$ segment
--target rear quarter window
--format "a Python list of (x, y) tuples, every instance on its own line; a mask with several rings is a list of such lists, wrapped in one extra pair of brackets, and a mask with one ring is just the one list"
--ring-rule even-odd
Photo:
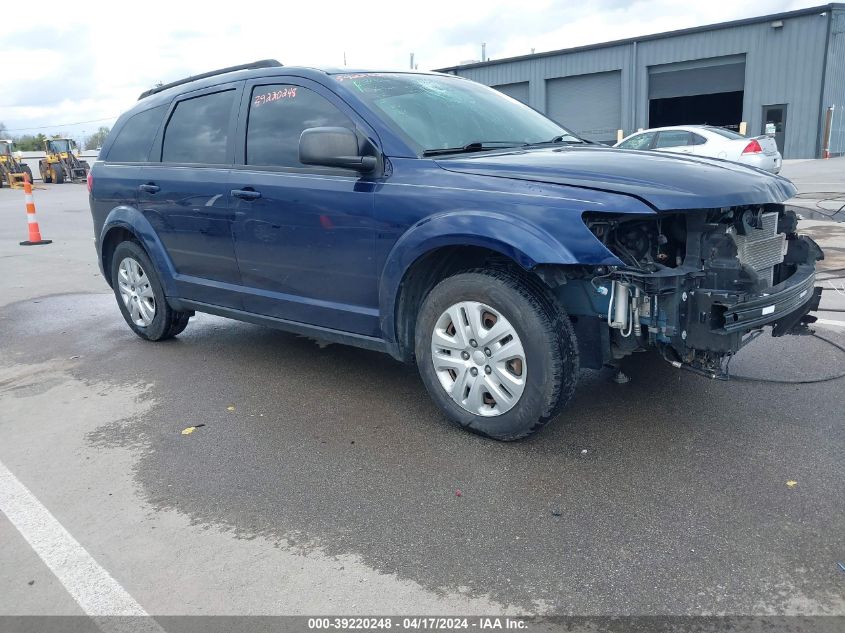
[(136, 114), (129, 118), (119, 131), (109, 150), (105, 160), (112, 162), (144, 162), (148, 160), (150, 151), (155, 137), (161, 124), (167, 107), (163, 105)]

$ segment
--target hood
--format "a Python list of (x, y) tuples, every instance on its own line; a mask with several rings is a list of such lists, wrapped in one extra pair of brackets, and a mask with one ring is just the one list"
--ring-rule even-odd
[(749, 204), (780, 203), (795, 195), (797, 190), (787, 179), (741, 164), (710, 158), (592, 146), (588, 147), (561, 147), (511, 150), (438, 158), (436, 163), (445, 170), (470, 174), (558, 184), (624, 194), (637, 197), (659, 211), (701, 208), (715, 208)]

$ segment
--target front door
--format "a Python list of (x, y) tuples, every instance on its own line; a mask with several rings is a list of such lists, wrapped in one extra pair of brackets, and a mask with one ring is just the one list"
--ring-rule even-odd
[(786, 126), (787, 114), (787, 104), (780, 104), (778, 105), (769, 105), (763, 106), (762, 128), (761, 134), (769, 135), (774, 137), (779, 151), (784, 155), (785, 145)]
[(244, 306), (247, 311), (348, 332), (378, 336), (378, 283), (374, 259), (375, 235), (373, 217), (375, 183), (352, 170), (321, 168), (300, 164), (298, 152), (299, 138), (304, 129), (323, 126), (356, 128), (351, 111), (330, 92), (318, 84), (302, 79), (286, 81), (269, 79), (246, 85), (240, 112), (247, 112), (246, 120), (240, 124), (238, 147), (244, 151), (231, 175), (233, 203), (237, 217), (234, 228), (235, 250), (242, 280)]
[(141, 167), (138, 205), (162, 242), (175, 269), (175, 281), (180, 297), (217, 305), (242, 308), (236, 289), (240, 283), (232, 236), (233, 210), (230, 205), (230, 188), (229, 183), (234, 153), (232, 139), (235, 128), (235, 109), (239, 101), (240, 85), (228, 85), (178, 101), (172, 109), (163, 133), (163, 139), (154, 149), (162, 163)]

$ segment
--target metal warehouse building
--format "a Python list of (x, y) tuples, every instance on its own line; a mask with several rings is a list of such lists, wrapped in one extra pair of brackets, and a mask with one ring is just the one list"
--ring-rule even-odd
[(539, 110), (587, 139), (615, 143), (618, 129), (628, 134), (640, 128), (703, 123), (738, 129), (743, 121), (749, 134), (774, 133), (784, 158), (813, 158), (822, 156), (827, 141), (831, 155), (845, 154), (845, 4), (835, 4), (587, 46), (497, 60), (490, 60), (441, 69), (491, 86)]

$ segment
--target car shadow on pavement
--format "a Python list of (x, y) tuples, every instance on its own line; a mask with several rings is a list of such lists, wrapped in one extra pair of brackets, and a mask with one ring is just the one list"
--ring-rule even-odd
[[(198, 315), (178, 339), (163, 343), (142, 342), (127, 329), (109, 295), (60, 295), (8, 306), (0, 335), (7, 362), (23, 365), (78, 356), (72, 373), (88, 382), (149, 385), (152, 410), (90, 433), (87, 440), (97, 447), (124, 446), (138, 453), (134, 475), (140, 494), (153, 509), (173, 509), (194, 521), (248, 538), (260, 535), (307, 555), (314, 548), (330, 555), (355, 554), (371, 567), (415, 581), (434, 591), (460, 590), (524, 608), (579, 613), (778, 611), (784, 599), (782, 582), (823, 604), (836, 598), (826, 569), (845, 544), (842, 517), (845, 433), (841, 426), (842, 382), (798, 386), (716, 382), (676, 370), (653, 354), (634, 355), (623, 367), (632, 381), (617, 386), (608, 371), (585, 372), (571, 404), (535, 438), (507, 445), (468, 434), (446, 422), (427, 396), (415, 370), (378, 353), (336, 345), (324, 346), (306, 338), (205, 315)], [(843, 362), (815, 338), (764, 338), (742, 352), (732, 364), (733, 371), (788, 376)], [(783, 482), (794, 477), (802, 482), (800, 492), (787, 489)], [(194, 434), (182, 435), (184, 427), (203, 424)]]

